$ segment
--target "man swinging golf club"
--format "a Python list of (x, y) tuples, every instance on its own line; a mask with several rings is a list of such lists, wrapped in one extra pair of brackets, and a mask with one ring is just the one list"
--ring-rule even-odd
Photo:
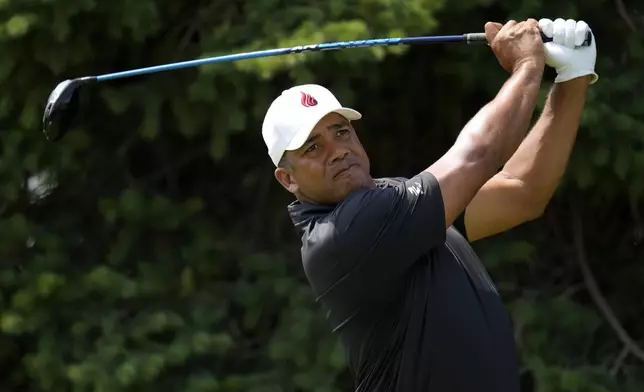
[[(274, 100), (266, 114), (262, 131), (279, 182), (298, 199), (287, 207), (293, 222), (301, 236), (303, 266), (314, 293), (328, 311), (328, 318), (346, 351), (357, 392), (520, 392), (519, 372), (511, 322), (494, 285), (469, 243), (507, 230), (540, 216), (564, 173), (575, 138), (589, 85), (597, 81), (595, 37), (589, 46), (579, 47), (590, 30), (586, 22), (569, 20), (532, 20), (485, 24), (486, 37), (500, 65), (511, 74), (496, 96), (467, 123), (451, 148), (437, 161), (410, 179), (370, 177), (370, 162), (350, 122), (361, 118), (360, 112), (342, 106), (330, 91), (316, 84), (291, 87)], [(527, 133), (546, 64), (556, 69), (557, 75), (543, 112), (531, 131)], [(539, 31), (553, 40), (544, 44)]]

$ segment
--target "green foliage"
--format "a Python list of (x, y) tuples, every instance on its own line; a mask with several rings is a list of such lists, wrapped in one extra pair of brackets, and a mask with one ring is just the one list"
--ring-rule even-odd
[[(503, 294), (514, 319), (523, 368), (534, 377), (534, 392), (631, 392), (644, 390), (644, 365), (632, 355), (620, 356), (623, 346), (588, 295), (577, 265), (578, 248), (572, 247), (571, 209), (582, 215), (588, 261), (618, 319), (635, 340), (644, 341), (641, 294), (644, 273), (641, 216), (644, 182), (644, 108), (638, 89), (643, 83), (644, 41), (617, 16), (613, 3), (603, 0), (581, 3), (523, 0), (519, 2), (412, 0), (303, 1), (183, 2), (169, 0), (99, 1), (0, 0), (0, 367), (5, 391), (163, 391), (332, 392), (352, 389), (343, 351), (311, 294), (299, 264), (299, 245), (284, 210), (289, 197), (275, 182), (259, 131), (263, 115), (271, 99), (293, 83), (322, 83), (333, 89), (344, 103), (362, 111), (365, 119), (358, 124), (376, 175), (412, 175), (445, 151), (468, 118), (497, 91), (506, 76), (486, 47), (466, 45), (376, 48), (293, 55), (217, 64), (103, 84), (83, 90), (80, 114), (71, 132), (58, 145), (45, 141), (39, 128), (48, 92), (62, 79), (222, 54), (331, 41), (380, 37), (482, 31), (485, 21), (558, 15), (587, 20), (597, 34), (599, 82), (591, 88), (578, 141), (562, 186), (543, 219), (476, 245)], [(633, 4), (626, 9), (641, 32), (644, 26)]]

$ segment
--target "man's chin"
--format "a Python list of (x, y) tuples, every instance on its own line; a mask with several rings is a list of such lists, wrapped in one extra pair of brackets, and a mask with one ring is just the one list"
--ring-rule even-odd
[(373, 188), (375, 184), (372, 179), (368, 176), (363, 175), (361, 176), (353, 176), (349, 178), (337, 178), (334, 182), (334, 188), (338, 189), (338, 193), (341, 197), (343, 199), (353, 192), (360, 189), (366, 189)]

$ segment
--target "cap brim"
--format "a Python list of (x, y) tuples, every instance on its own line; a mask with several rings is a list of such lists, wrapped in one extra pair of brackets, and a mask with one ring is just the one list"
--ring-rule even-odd
[(324, 112), (318, 116), (312, 118), (310, 122), (302, 125), (298, 132), (287, 147), (286, 150), (291, 151), (296, 150), (302, 147), (308, 139), (310, 134), (320, 120), (327, 115), (334, 112), (339, 114), (346, 118), (347, 120), (352, 121), (361, 119), (362, 115), (356, 110), (349, 108), (340, 108)]

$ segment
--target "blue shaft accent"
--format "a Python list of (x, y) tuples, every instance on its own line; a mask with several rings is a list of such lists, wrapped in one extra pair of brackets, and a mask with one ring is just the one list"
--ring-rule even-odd
[(262, 57), (267, 57), (281, 55), (291, 53), (291, 48), (281, 48), (262, 51), (251, 52), (213, 57), (186, 61), (160, 65), (113, 73), (96, 76), (98, 82), (146, 74), (196, 66), (213, 63), (241, 60)]
[(387, 38), (347, 41), (341, 42), (333, 42), (298, 46), (287, 48), (281, 48), (250, 52), (205, 58), (142, 68), (96, 76), (95, 80), (99, 82), (104, 81), (134, 76), (178, 69), (214, 63), (235, 61), (256, 58), (267, 57), (290, 54), (314, 51), (326, 51), (350, 48), (391, 45), (403, 45), (451, 42), (466, 42), (466, 36), (462, 34), (458, 35), (425, 36), (398, 38)]

